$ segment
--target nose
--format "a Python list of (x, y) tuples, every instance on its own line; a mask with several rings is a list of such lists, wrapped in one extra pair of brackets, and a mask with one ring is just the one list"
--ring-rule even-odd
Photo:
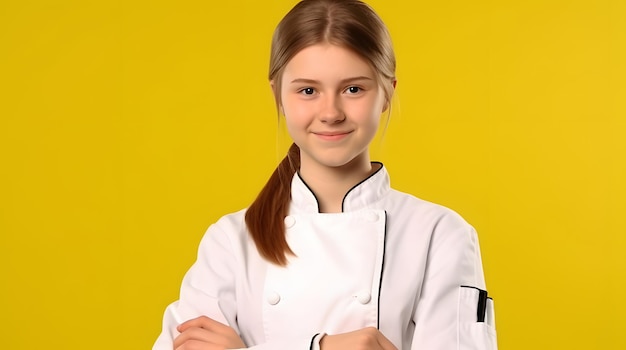
[(320, 113), (320, 120), (324, 123), (328, 124), (332, 124), (339, 123), (345, 120), (345, 115), (342, 108), (341, 103), (341, 99), (333, 95), (329, 95), (322, 99), (322, 103)]

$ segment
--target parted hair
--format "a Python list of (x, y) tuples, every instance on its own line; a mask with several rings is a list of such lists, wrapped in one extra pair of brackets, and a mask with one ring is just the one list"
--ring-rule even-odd
[[(335, 45), (351, 50), (369, 63), (377, 75), (377, 79), (389, 102), (393, 93), (395, 77), (396, 63), (390, 36), (386, 26), (370, 6), (359, 0), (303, 0), (293, 7), (279, 23), (274, 32), (271, 45), (269, 79), (272, 83), (277, 109), (283, 104), (280, 96), (283, 71), (290, 60), (304, 48), (318, 44), (328, 44)], [(247, 210), (245, 220), (249, 233), (262, 257), (272, 263), (283, 266), (288, 264), (287, 255), (293, 255), (285, 236), (284, 218), (288, 215), (291, 198), (291, 184), (293, 177), (300, 167), (300, 150), (294, 142), (283, 160), (279, 164), (257, 197)]]

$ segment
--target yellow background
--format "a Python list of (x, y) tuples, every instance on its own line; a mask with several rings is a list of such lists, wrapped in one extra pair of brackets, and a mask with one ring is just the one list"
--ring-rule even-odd
[[(248, 206), (284, 152), (288, 139), (277, 117), (266, 79), (270, 36), (276, 23), (296, 1), (69, 1), (1, 0), (0, 7), (0, 345), (1, 349), (149, 349), (158, 334), (164, 307), (176, 298), (181, 278), (194, 259), (201, 235), (219, 216)], [(620, 0), (490, 1), (371, 1), (391, 30), (399, 61), (397, 98), (384, 140), (373, 143), (372, 154), (388, 166), (395, 187), (457, 210), (479, 230), (488, 285), (495, 299), (500, 349), (625, 349), (626, 203), (626, 2)]]

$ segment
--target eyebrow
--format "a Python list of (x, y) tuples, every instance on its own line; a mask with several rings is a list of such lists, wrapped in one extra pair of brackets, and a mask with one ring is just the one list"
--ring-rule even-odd
[[(356, 77), (352, 77), (340, 80), (340, 84), (345, 84), (351, 82), (364, 80), (371, 81), (375, 80), (371, 78), (366, 76), (358, 76)], [(298, 78), (291, 81), (292, 84), (295, 83), (319, 84), (320, 82), (316, 80), (312, 79)]]

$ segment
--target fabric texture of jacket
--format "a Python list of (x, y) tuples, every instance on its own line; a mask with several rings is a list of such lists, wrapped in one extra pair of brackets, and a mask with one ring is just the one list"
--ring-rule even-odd
[(243, 210), (223, 217), (209, 228), (200, 244), (197, 260), (184, 277), (179, 300), (168, 306), (165, 312), (162, 332), (154, 346), (153, 350), (171, 350), (173, 340), (178, 334), (175, 327), (183, 321), (203, 315), (233, 327), (248, 347), (255, 350), (316, 349), (322, 335), (348, 332), (367, 327), (376, 327), (399, 349), (432, 350), (497, 350), (493, 301), (487, 295), (477, 235), (473, 228), (452, 210), (392, 189), (386, 169), (378, 162), (379, 170), (350, 190), (345, 196), (341, 213), (319, 213), (317, 199), (298, 174), (294, 175), (289, 215), (285, 219), (287, 241), (294, 253), (286, 267), (276, 266), (261, 258), (246, 228)]

